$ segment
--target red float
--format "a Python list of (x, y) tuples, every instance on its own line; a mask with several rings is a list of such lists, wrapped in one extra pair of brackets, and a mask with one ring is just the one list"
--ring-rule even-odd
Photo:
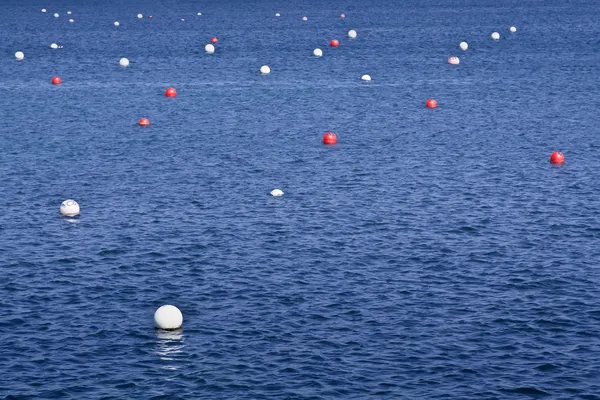
[(339, 47), (339, 41), (335, 39), (334, 39), (330, 41), (330, 46), (333, 47)]
[(168, 88), (165, 93), (166, 96), (169, 97), (173, 98), (176, 97), (176, 90), (173, 88)]
[(138, 123), (139, 126), (145, 126), (143, 127), (150, 126), (150, 122), (148, 118), (141, 118)]
[(333, 145), (337, 143), (337, 137), (335, 133), (331, 132), (326, 132), (323, 138), (323, 143), (327, 145)]
[(55, 85), (60, 85), (62, 82), (60, 77), (56, 76), (55, 75), (52, 79), (52, 84)]
[(565, 160), (564, 154), (562, 152), (556, 151), (551, 154), (550, 161), (553, 164), (564, 164)]
[(211, 40), (212, 43), (217, 43), (218, 41), (219, 40), (215, 37), (212, 37)]
[(426, 106), (429, 108), (437, 108), (437, 101), (434, 99), (428, 99), (426, 103)]

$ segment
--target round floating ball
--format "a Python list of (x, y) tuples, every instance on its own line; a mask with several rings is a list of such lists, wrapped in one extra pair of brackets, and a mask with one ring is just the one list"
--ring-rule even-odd
[(73, 13), (71, 11), (67, 11), (67, 14), (70, 15)]
[(276, 17), (280, 17), (280, 13), (276, 13), (275, 15)]
[(176, 96), (176, 90), (173, 88), (171, 87), (167, 89), (165, 93), (166, 97), (175, 98)]
[(348, 33), (348, 37), (352, 39), (355, 39), (357, 36), (357, 32), (354, 30), (350, 30)]
[(74, 22), (74, 19), (69, 19), (69, 22), (72, 23)]
[(141, 14), (137, 14), (137, 18), (140, 19), (144, 18), (143, 17), (143, 15)]
[(321, 57), (323, 54), (322, 50), (318, 48), (316, 48), (315, 50), (314, 48), (313, 55), (317, 57)]
[(270, 194), (275, 197), (279, 197), (284, 195), (284, 192), (282, 190), (278, 189), (275, 189), (271, 191)]
[(23, 60), (24, 58), (24, 53), (21, 51), (17, 51), (15, 54), (16, 61), (17, 60)]
[(494, 40), (499, 40), (500, 38), (500, 34), (498, 32), (494, 32), (491, 34), (491, 38)]
[(327, 145), (333, 145), (337, 143), (337, 137), (335, 133), (331, 132), (326, 132), (323, 138), (323, 143)]
[(49, 46), (53, 49), (58, 49), (58, 45), (55, 43), (53, 43)]
[(452, 65), (459, 65), (460, 63), (460, 61), (458, 57), (456, 56), (452, 56), (448, 58), (448, 63)]
[(115, 21), (114, 24), (114, 26), (118, 27), (120, 24), (118, 21)]
[(207, 44), (205, 47), (205, 52), (209, 54), (213, 54), (215, 51), (215, 47), (211, 44)]
[(154, 315), (154, 319), (155, 327), (160, 329), (167, 330), (173, 330), (181, 328), (183, 320), (182, 312), (176, 307), (172, 305), (164, 305), (157, 309)]
[(343, 13), (341, 13), (340, 16), (341, 19), (344, 19), (345, 18), (345, 14)]
[(461, 50), (466, 51), (468, 48), (468, 43), (466, 42), (461, 42), (459, 46)]
[(56, 76), (54, 76), (51, 81), (53, 85), (60, 85), (62, 82), (60, 77)]
[(45, 8), (41, 10), (42, 13), (46, 13), (47, 11)]
[(138, 125), (141, 126), (145, 127), (150, 126), (150, 122), (148, 118), (142, 118), (138, 121)]
[(437, 101), (434, 99), (428, 99), (426, 103), (426, 106), (429, 108), (437, 108)]
[(55, 18), (58, 18), (59, 16), (58, 12), (57, 14), (56, 12), (54, 15)]
[(333, 47), (339, 47), (339, 41), (335, 39), (332, 39), (330, 42), (330, 46)]
[(360, 78), (364, 81), (371, 81), (371, 79), (370, 75), (366, 74), (364, 75)]
[(267, 75), (270, 74), (271, 71), (269, 66), (267, 65), (262, 65), (260, 69), (260, 73), (263, 75)]
[(213, 43), (218, 43), (219, 40), (217, 39), (219, 38), (213, 37), (211, 39), (212, 44)]
[(565, 160), (564, 154), (562, 152), (556, 151), (551, 154), (550, 161), (553, 164), (564, 164)]
[(185, 19), (183, 18), (181, 18), (181, 22), (185, 22)]
[(152, 15), (150, 15), (146, 18), (151, 19), (153, 18)]
[(510, 28), (510, 32), (515, 33), (517, 30), (518, 29), (514, 26), (511, 26)]
[(197, 16), (201, 16), (202, 14), (203, 13), (199, 12), (198, 11)]
[(120, 66), (125, 67), (129, 66), (129, 60), (126, 58), (121, 58), (119, 62)]
[(67, 199), (61, 203), (60, 209), (60, 213), (62, 216), (66, 216), (71, 217), (78, 215), (80, 212), (80, 207), (78, 203), (74, 200), (70, 199)]
[(302, 18), (303, 21), (307, 21), (309, 19), (305, 16), (303, 17)]

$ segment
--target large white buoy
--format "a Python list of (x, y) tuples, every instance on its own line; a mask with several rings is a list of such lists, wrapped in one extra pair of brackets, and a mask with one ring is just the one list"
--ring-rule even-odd
[(514, 26), (511, 26), (510, 28), (510, 32), (515, 33), (517, 30), (518, 29)]
[(282, 190), (278, 189), (275, 189), (271, 191), (270, 194), (275, 197), (279, 197), (284, 195), (284, 192)]
[(271, 70), (269, 66), (267, 65), (263, 65), (260, 69), (260, 73), (263, 75), (267, 75), (270, 74)]
[(80, 212), (80, 207), (78, 203), (74, 200), (71, 199), (67, 199), (61, 203), (60, 210), (61, 215), (71, 217), (78, 215)]
[(120, 66), (125, 67), (129, 66), (129, 60), (127, 58), (123, 57), (124, 58), (121, 58), (119, 62)]
[(276, 17), (280, 17), (280, 13), (276, 13), (275, 15)]
[(460, 43), (459, 46), (461, 50), (466, 51), (468, 48), (468, 43), (463, 41), (463, 42)]
[(54, 13), (54, 17), (57, 18), (59, 17), (59, 14), (58, 13)]
[(70, 15), (73, 13), (71, 11), (67, 11), (67, 14)]
[(459, 65), (460, 63), (460, 59), (456, 56), (452, 56), (448, 58), (448, 63), (452, 65)]
[(322, 50), (318, 48), (316, 48), (315, 50), (314, 48), (313, 55), (317, 57), (321, 57), (323, 54)]
[(348, 37), (352, 39), (355, 39), (357, 36), (357, 32), (355, 30), (352, 30), (348, 31)]
[(143, 17), (143, 15), (141, 14), (137, 14), (137, 18), (140, 19), (144, 18)]
[(491, 38), (494, 40), (499, 40), (500, 38), (500, 34), (498, 32), (494, 32), (491, 34)]
[(17, 51), (15, 54), (16, 61), (17, 60), (23, 60), (24, 58), (24, 53), (21, 51)]
[(309, 19), (305, 16), (303, 17), (302, 18), (303, 21), (307, 21)]
[(44, 7), (41, 11), (42, 13), (46, 13), (47, 11)]
[(173, 330), (181, 328), (183, 320), (182, 312), (176, 307), (172, 305), (163, 305), (157, 309), (154, 315), (154, 319), (155, 327), (160, 329), (167, 330)]
[(59, 46), (55, 43), (53, 43), (49, 46), (53, 49), (57, 49), (58, 47)]
[(202, 14), (203, 13), (199, 12), (198, 11), (197, 16), (201, 16)]
[(371, 81), (371, 79), (370, 75), (366, 74), (365, 74), (360, 78), (364, 81)]
[(69, 19), (69, 22), (72, 23), (74, 22), (74, 19)]
[(205, 47), (205, 52), (209, 54), (213, 54), (215, 52), (215, 48), (214, 45), (210, 44), (207, 44)]

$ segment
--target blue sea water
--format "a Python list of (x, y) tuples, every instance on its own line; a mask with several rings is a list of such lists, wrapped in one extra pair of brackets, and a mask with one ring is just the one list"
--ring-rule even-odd
[[(84, 2), (3, 0), (0, 6), (0, 205), (0, 397), (8, 399), (422, 399), (600, 399), (600, 124), (598, 86), (600, 55), (600, 8), (597, 1), (516, 1), (305, 1), (301, 2), (95, 1)], [(153, 312), (164, 303), (179, 306), (184, 316), (183, 330), (164, 333), (153, 328)], [(61, 218), (59, 204), (70, 197), (82, 205), (79, 218)], [(566, 155), (564, 167), (551, 166), (548, 156), (558, 149)], [(339, 136), (337, 146), (323, 146), (322, 135), (331, 129)], [(203, 52), (212, 35), (220, 38), (213, 56)], [(163, 96), (169, 85), (178, 89), (176, 100)], [(152, 120), (149, 129), (135, 126), (141, 116)], [(424, 107), (430, 96), (440, 103), (435, 111)], [(446, 64), (450, 55), (460, 56), (460, 66)], [(258, 74), (263, 63), (271, 66), (270, 76)], [(63, 78), (60, 87), (49, 84), (54, 74)], [(276, 187), (286, 192), (281, 198), (268, 195)], [(356, 41), (346, 38), (349, 28), (359, 32)], [(130, 67), (119, 67), (120, 57), (130, 58)], [(316, 46), (324, 50), (323, 58), (311, 56)], [(341, 47), (332, 50), (327, 43), (339, 38)], [(25, 52), (25, 61), (14, 61), (17, 50)], [(462, 40), (469, 42), (468, 52), (458, 50)], [(494, 30), (503, 36), (496, 42), (489, 38)], [(372, 82), (359, 80), (367, 72)]]

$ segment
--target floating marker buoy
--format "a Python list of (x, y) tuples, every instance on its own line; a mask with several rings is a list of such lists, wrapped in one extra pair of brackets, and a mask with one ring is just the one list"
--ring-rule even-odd
[(499, 40), (500, 38), (500, 34), (498, 32), (494, 32), (491, 34), (491, 38), (494, 40)]
[(148, 118), (142, 118), (138, 121), (138, 125), (141, 126), (145, 127), (150, 126), (150, 122)]
[(333, 47), (339, 47), (339, 41), (335, 39), (332, 39), (330, 42), (330, 46)]
[(302, 18), (303, 21), (307, 21), (309, 19), (305, 16), (303, 17)]
[(78, 215), (80, 212), (80, 207), (78, 203), (74, 200), (70, 199), (67, 199), (61, 203), (60, 210), (60, 214), (64, 216), (72, 217)]
[(370, 75), (366, 74), (364, 75), (360, 78), (364, 81), (371, 81), (371, 79)]
[(201, 16), (202, 14), (203, 13), (199, 12), (198, 11), (197, 16)]
[(352, 30), (348, 31), (348, 37), (352, 39), (355, 39), (357, 36), (357, 32), (355, 30)]
[(44, 7), (41, 11), (42, 13), (46, 13), (47, 11)]
[(213, 37), (211, 39), (212, 44), (213, 43), (218, 43), (219, 40), (217, 39), (219, 38)]
[(341, 19), (344, 19), (345, 18), (345, 14), (343, 13), (341, 13), (340, 16)]
[(515, 33), (517, 30), (518, 29), (514, 26), (511, 26), (510, 28), (510, 32)]
[(271, 191), (270, 194), (275, 197), (279, 197), (284, 195), (284, 192), (282, 190), (278, 189), (275, 189)]
[(57, 49), (58, 47), (59, 46), (55, 43), (53, 43), (49, 46), (53, 49)]
[(331, 132), (326, 132), (323, 138), (323, 143), (327, 145), (333, 145), (337, 143), (337, 137), (335, 133)]
[(129, 66), (129, 60), (126, 58), (121, 58), (119, 62), (120, 66), (125, 67)]
[(74, 22), (74, 19), (69, 19), (69, 22), (72, 23)]
[(183, 18), (181, 18), (181, 22), (185, 22), (185, 19)]
[(24, 53), (21, 51), (17, 51), (15, 54), (16, 61), (17, 60), (23, 60), (24, 58)]
[(260, 73), (263, 75), (267, 75), (270, 74), (271, 71), (269, 66), (267, 65), (262, 65), (260, 69)]
[(448, 58), (448, 63), (452, 65), (459, 65), (460, 63), (460, 61), (458, 57), (456, 56), (452, 56)]
[(141, 14), (137, 14), (137, 18), (140, 19), (144, 18), (143, 17), (143, 15)]
[(276, 17), (280, 17), (280, 13), (276, 13), (275, 15)]
[(151, 19), (153, 18), (152, 15), (150, 15), (146, 18)]
[(67, 11), (67, 14), (70, 15), (73, 13), (71, 11)]
[(167, 330), (173, 330), (181, 328), (183, 320), (182, 312), (176, 307), (172, 305), (164, 305), (157, 309), (154, 315), (154, 319), (155, 327), (160, 329)]
[(171, 87), (167, 89), (165, 93), (166, 97), (175, 98), (176, 96), (176, 90), (173, 88)]
[(466, 51), (468, 49), (468, 45), (467, 42), (461, 42), (459, 46), (462, 49), (460, 50)]
[(437, 101), (434, 99), (428, 99), (426, 103), (426, 106), (429, 108), (437, 108)]
[(58, 18), (59, 16), (58, 12), (57, 14), (56, 12), (54, 15), (55, 18)]
[(53, 85), (60, 85), (62, 82), (60, 77), (56, 76), (54, 76), (51, 81)]
[(321, 57), (323, 54), (322, 50), (318, 48), (316, 48), (315, 50), (314, 48), (313, 55), (317, 57)]
[(213, 54), (215, 51), (215, 47), (211, 44), (207, 44), (205, 47), (205, 52), (209, 54)]
[(114, 26), (118, 27), (120, 24), (118, 21), (115, 21), (114, 24)]
[(564, 164), (565, 160), (564, 154), (562, 152), (556, 151), (551, 154), (550, 161), (553, 164)]

